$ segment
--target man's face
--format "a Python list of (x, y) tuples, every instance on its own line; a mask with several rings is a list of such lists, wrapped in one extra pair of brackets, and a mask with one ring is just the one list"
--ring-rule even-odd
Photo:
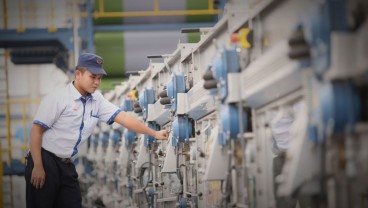
[(89, 93), (94, 93), (95, 91), (99, 86), (101, 82), (101, 80), (103, 76), (102, 74), (92, 74), (90, 71), (86, 70), (82, 71), (78, 70), (76, 76), (77, 79), (79, 83), (79, 86), (85, 91)]

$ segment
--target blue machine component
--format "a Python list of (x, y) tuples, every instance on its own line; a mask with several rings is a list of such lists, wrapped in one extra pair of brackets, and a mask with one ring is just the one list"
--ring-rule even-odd
[(124, 134), (125, 143), (126, 147), (130, 146), (136, 139), (137, 138), (137, 134), (133, 131), (127, 130)]
[(240, 72), (240, 67), (238, 57), (238, 55), (235, 48), (231, 48), (233, 49), (225, 49), (217, 54), (214, 59), (212, 68), (214, 77), (217, 81), (218, 83), (220, 96), (222, 100), (222, 101), (227, 97), (228, 91), (228, 85), (227, 74), (230, 73)]
[(324, 74), (328, 69), (330, 65), (331, 37), (331, 32), (336, 31), (344, 31), (348, 30), (348, 24), (346, 4), (346, 0), (325, 0), (322, 4), (318, 4), (318, 6), (307, 11), (311, 19), (307, 19), (303, 26), (310, 32), (306, 37), (311, 45), (312, 49), (312, 58), (311, 62), (315, 69), (318, 75)]
[(315, 125), (308, 125), (308, 137), (312, 142), (317, 143), (318, 143), (319, 139), (317, 126)]
[(71, 162), (76, 166), (79, 164), (80, 160), (80, 158), (77, 158), (73, 161)]
[[(144, 146), (147, 147), (151, 144), (152, 144), (156, 143), (156, 139), (153, 136), (145, 134), (144, 137)], [(158, 125), (154, 122), (148, 122), (148, 127), (152, 129), (158, 131), (156, 130), (160, 130), (160, 126)]]
[(80, 158), (76, 158), (73, 162), (73, 163), (76, 167), (80, 162), (83, 166), (83, 169), (85, 174), (92, 176), (94, 174), (93, 172), (94, 168), (93, 166), (93, 162), (89, 161), (86, 157), (78, 157)]
[(149, 89), (145, 88), (146, 89), (143, 89), (139, 96), (139, 104), (142, 109), (143, 117), (144, 120), (146, 120), (148, 113), (148, 104), (153, 104), (155, 102), (155, 98), (154, 91), (153, 89)]
[(133, 196), (133, 188), (134, 188), (132, 180), (129, 180), (127, 187), (128, 190), (128, 194), (131, 199)]
[(107, 134), (106, 134), (102, 132), (100, 132), (99, 135), (99, 139), (101, 143), (100, 144), (104, 147), (106, 147), (108, 143), (108, 139), (109, 139)]
[[(236, 105), (232, 104), (230, 105), (222, 105), (221, 108), (221, 131), (218, 138), (219, 144), (224, 145), (228, 143), (229, 139), (236, 139), (238, 135), (240, 132), (240, 126), (239, 109)], [(246, 112), (243, 111), (242, 120), (243, 118), (243, 129), (246, 130), (247, 124), (247, 116)]]
[(327, 83), (321, 86), (320, 93), (320, 102), (321, 100), (320, 110), (322, 114), (322, 120), (324, 124), (328, 124), (332, 120), (334, 124), (333, 133), (344, 133), (347, 127), (349, 131), (352, 131), (356, 122), (358, 121), (360, 113), (360, 105), (359, 96), (353, 88), (351, 83)]
[(179, 205), (180, 208), (187, 208), (188, 207), (188, 203), (186, 198), (181, 198)]
[(133, 109), (133, 100), (129, 98), (124, 98), (124, 99), (120, 107), (120, 109), (126, 112), (131, 111), (133, 111), (134, 107)]
[(111, 130), (109, 135), (109, 139), (111, 139), (113, 143), (113, 146), (117, 146), (116, 145), (120, 140), (121, 136), (119, 131), (113, 130)]
[(98, 137), (94, 134), (92, 134), (90, 138), (90, 145), (91, 147), (96, 148), (98, 144)]
[(310, 107), (311, 120), (308, 129), (309, 139), (316, 143), (324, 142), (327, 137), (332, 135), (350, 133), (354, 132), (354, 126), (359, 119), (361, 114), (360, 98), (356, 90), (350, 82), (343, 82), (323, 83), (314, 78), (312, 80), (312, 85), (309, 90), (310, 96), (312, 99)]
[(176, 75), (174, 72), (170, 80), (167, 85), (167, 93), (168, 97), (172, 99), (172, 104), (171, 108), (176, 112), (177, 106), (177, 93), (185, 93), (185, 79), (183, 74), (181, 73), (177, 73)]
[(92, 175), (93, 169), (93, 163), (85, 158), (81, 158), (83, 159), (82, 162), (82, 163), (84, 167), (84, 172), (88, 175)]
[(186, 140), (188, 140), (192, 134), (192, 124), (187, 116), (179, 116), (173, 121), (172, 125), (173, 137), (172, 142), (172, 146), (178, 146), (176, 145), (180, 142), (186, 142)]
[(150, 206), (148, 207), (153, 208), (154, 206), (154, 201), (155, 191), (153, 187), (150, 187), (148, 191), (148, 195), (150, 199)]

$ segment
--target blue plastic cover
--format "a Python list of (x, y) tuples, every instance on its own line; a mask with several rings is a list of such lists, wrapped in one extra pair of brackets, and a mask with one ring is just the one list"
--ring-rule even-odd
[(325, 0), (320, 4), (316, 4), (316, 6), (306, 10), (306, 16), (310, 18), (305, 18), (302, 25), (308, 33), (306, 37), (311, 46), (312, 50), (312, 59), (311, 61), (314, 68), (315, 68), (318, 75), (322, 75), (329, 69), (331, 60), (331, 33), (334, 31), (346, 31), (349, 29), (348, 22), (348, 15), (346, 14), (347, 8), (346, 9), (347, 4), (346, 0)]
[(180, 142), (186, 142), (186, 140), (188, 140), (192, 133), (192, 125), (187, 116), (178, 116), (173, 122), (172, 127), (173, 133), (172, 146), (178, 146), (176, 145)]
[(176, 112), (177, 106), (177, 93), (185, 93), (185, 79), (183, 74), (181, 73), (173, 73), (170, 80), (167, 84), (167, 91), (168, 97), (172, 99), (173, 100), (171, 108)]
[(130, 146), (136, 139), (137, 138), (137, 134), (133, 131), (127, 130), (124, 134), (125, 143), (126, 147)]
[(334, 124), (333, 133), (344, 133), (344, 131), (348, 129), (348, 130), (352, 131), (356, 122), (357, 122), (359, 117), (360, 107), (359, 97), (354, 89), (350, 83), (337, 83), (333, 84), (331, 83), (327, 83), (322, 85), (319, 91), (320, 93), (320, 110), (322, 114), (322, 120), (326, 127), (332, 120)]
[(120, 109), (126, 112), (131, 111), (133, 111), (134, 107), (133, 109), (133, 100), (129, 98), (124, 98), (123, 102), (120, 107)]
[[(147, 147), (151, 144), (153, 144), (157, 142), (155, 138), (153, 136), (145, 134), (144, 137), (144, 146)], [(158, 131), (156, 130), (160, 130), (160, 126), (157, 124), (153, 122), (148, 122), (148, 127), (152, 129)]]
[[(219, 144), (223, 145), (227, 144), (228, 140), (231, 139), (236, 139), (238, 135), (240, 132), (240, 127), (239, 108), (235, 104), (231, 104), (229, 105), (221, 105), (221, 136), (219, 136)], [(243, 129), (245, 132), (247, 125), (247, 114), (244, 110), (243, 113), (242, 117), (243, 121)]]
[(99, 135), (100, 144), (104, 147), (106, 147), (108, 143), (108, 135), (102, 132), (100, 132)]
[(115, 130), (111, 130), (110, 132), (109, 139), (111, 139), (113, 143), (113, 146), (116, 146), (120, 140), (121, 139), (121, 135), (119, 131)]
[[(239, 62), (238, 55), (235, 48), (231, 48), (233, 49), (226, 49), (222, 50), (218, 53), (216, 55), (213, 61), (212, 67), (214, 78), (217, 80), (219, 88), (218, 91), (223, 102), (226, 97), (227, 97), (228, 93), (228, 85), (227, 74), (230, 73), (235, 73), (240, 71), (240, 66)], [(217, 91), (212, 91), (215, 92)]]
[(142, 109), (143, 117), (144, 120), (146, 120), (148, 113), (148, 104), (153, 104), (155, 101), (155, 97), (154, 93), (155, 93), (153, 89), (148, 89), (146, 88), (140, 93), (139, 98), (139, 104)]

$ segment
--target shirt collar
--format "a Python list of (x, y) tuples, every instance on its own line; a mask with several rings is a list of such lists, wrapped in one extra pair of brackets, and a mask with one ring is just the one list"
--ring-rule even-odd
[[(80, 93), (75, 87), (73, 83), (75, 82), (73, 80), (68, 86), (71, 91), (72, 96), (74, 100), (78, 100), (82, 98), (84, 99), (82, 95)], [(87, 100), (90, 99), (91, 99), (95, 100), (93, 96), (93, 94), (88, 94), (87, 96)]]

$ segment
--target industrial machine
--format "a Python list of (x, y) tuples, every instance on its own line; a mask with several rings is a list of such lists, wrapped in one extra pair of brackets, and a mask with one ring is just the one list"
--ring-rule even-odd
[(368, 168), (367, 164), (368, 108), (367, 102), (368, 72), (368, 3), (363, 0), (326, 0), (322, 1), (294, 0), (274, 1), (270, 0), (254, 1), (233, 0), (227, 1), (222, 17), (214, 27), (191, 30), (182, 29), (182, 32), (201, 32), (201, 40), (197, 43), (180, 43), (172, 54), (149, 56), (150, 59), (160, 58), (160, 63), (151, 61), (147, 69), (138, 75), (134, 75), (106, 95), (124, 110), (134, 115), (152, 129), (166, 129), (170, 132), (169, 141), (159, 141), (147, 135), (139, 135), (120, 127), (107, 127), (103, 125), (91, 136), (87, 160), (93, 162), (93, 169), (84, 183), (89, 185), (85, 195), (86, 204), (111, 207), (232, 207), (267, 208), (283, 207), (288, 202), (293, 207), (368, 207)]

